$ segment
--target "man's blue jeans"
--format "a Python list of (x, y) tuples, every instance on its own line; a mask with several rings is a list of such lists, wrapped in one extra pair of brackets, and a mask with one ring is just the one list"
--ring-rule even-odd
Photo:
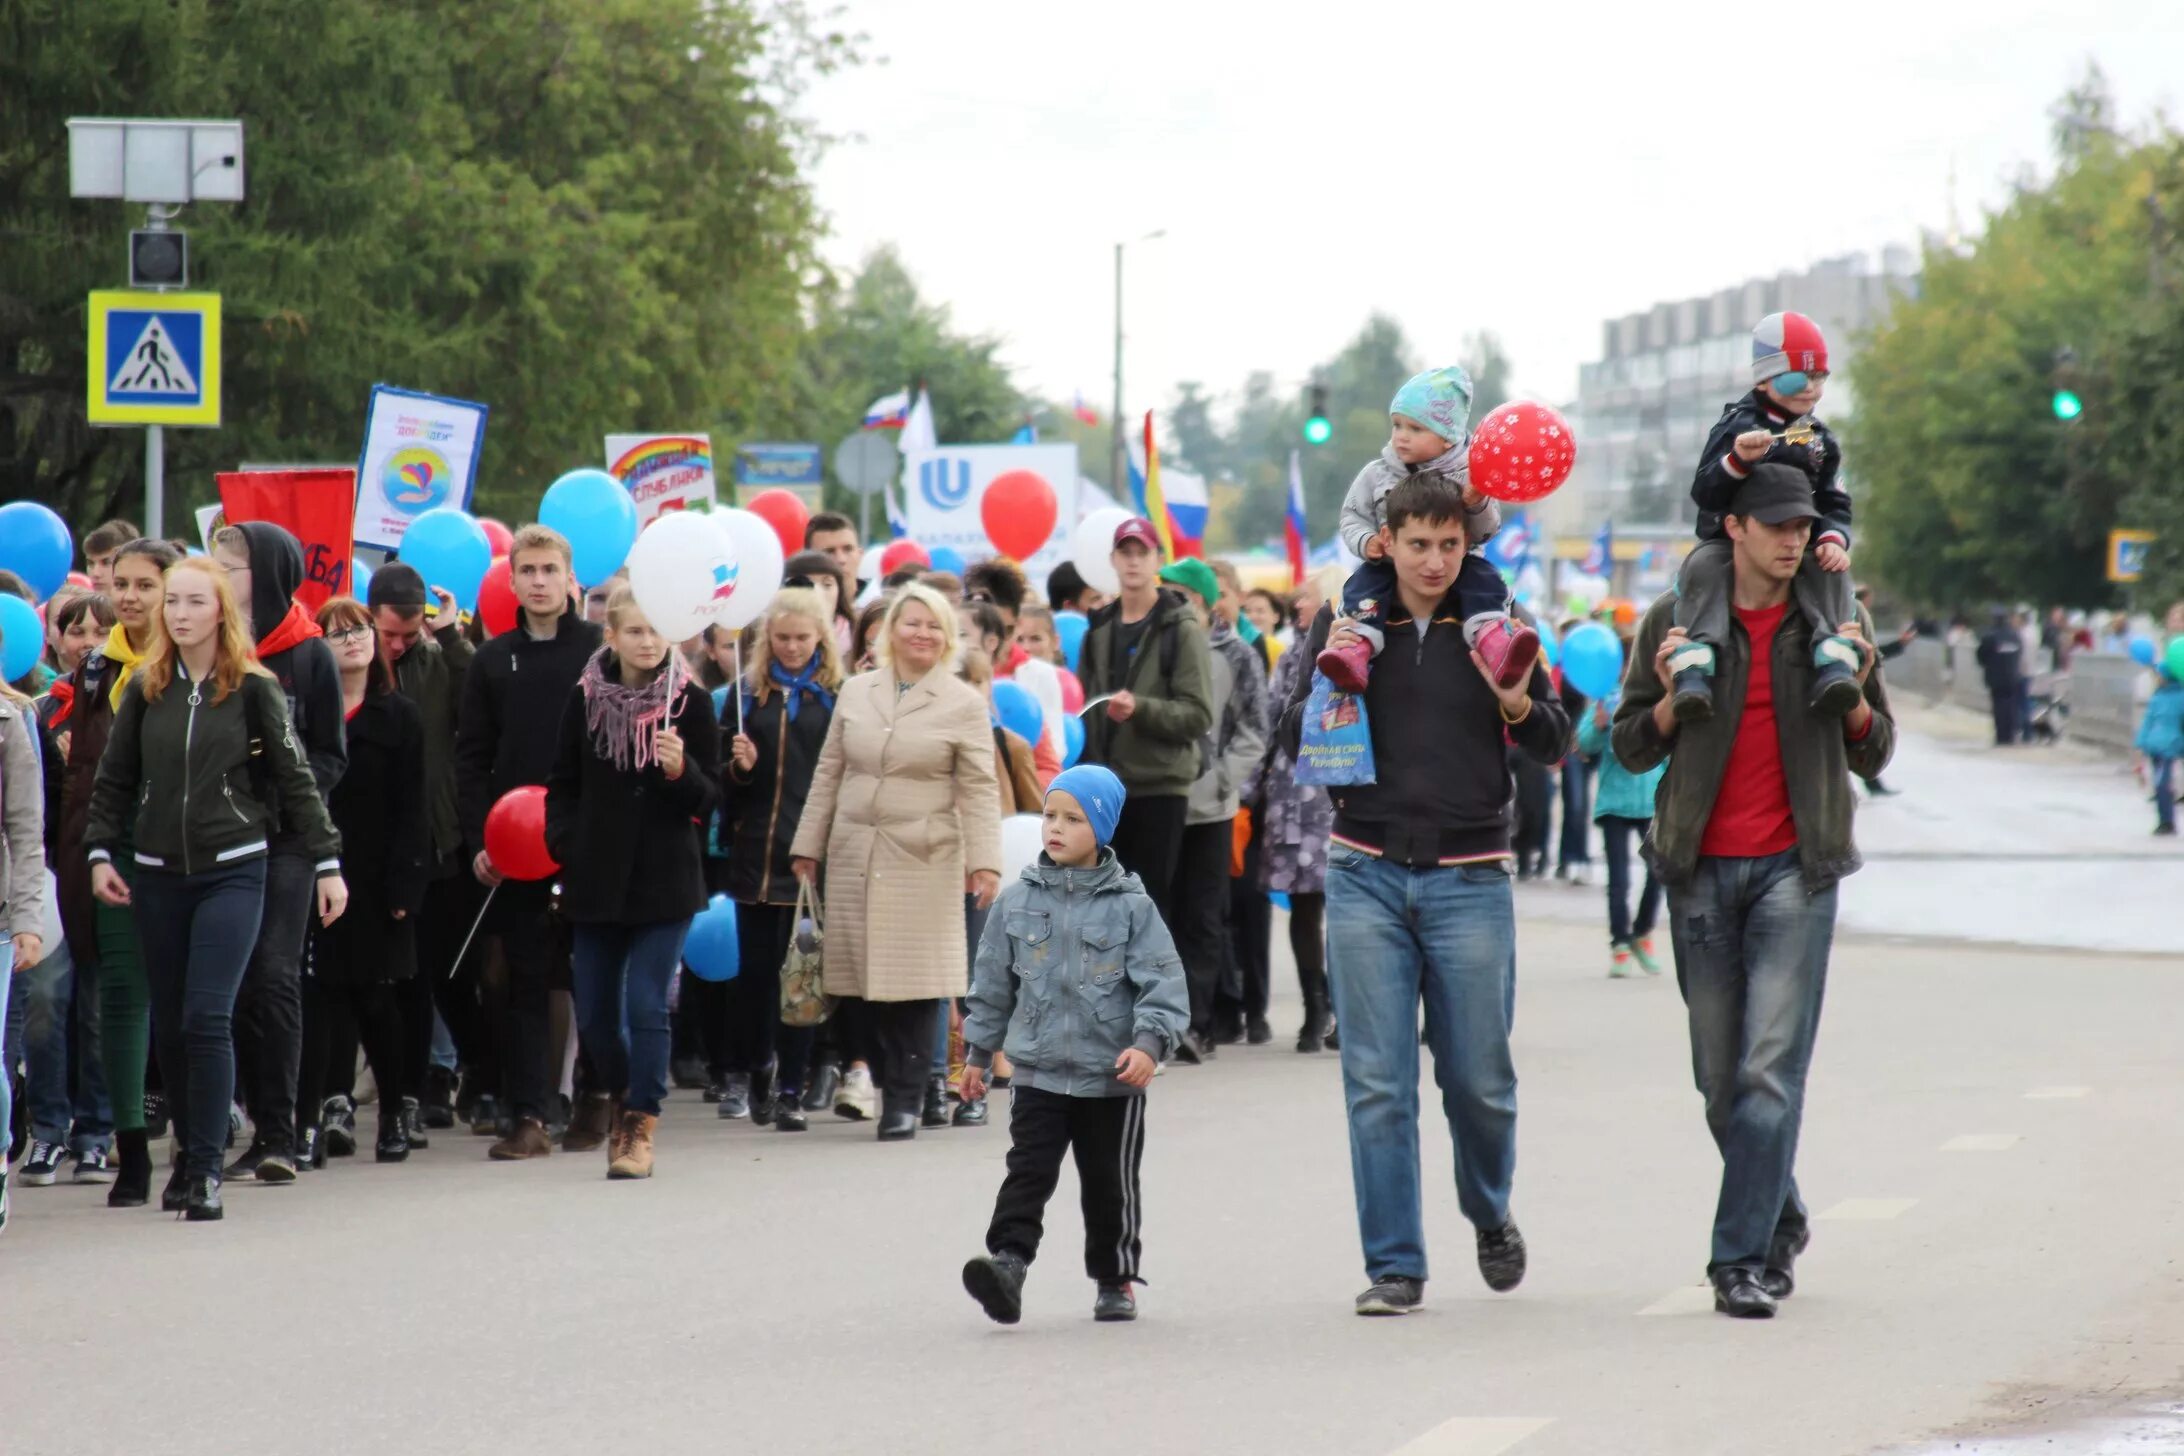
[[(66, 942), (50, 947), (40, 962), (17, 975), (6, 1017), (6, 1064), (24, 1064), (31, 1138), (66, 1146), (76, 1155), (111, 1146), (112, 1116), (98, 1050), (98, 1018), (95, 1004), (76, 1005), (72, 1036), (71, 1007), (75, 999), (76, 973)], [(76, 1074), (71, 1092), (71, 1066)]]
[(575, 927), (572, 963), (573, 993), (583, 1047), (592, 1060), (600, 1091), (626, 1096), (625, 1109), (658, 1116), (667, 1093), (672, 1036), (667, 996), (691, 921), (687, 918), (633, 925), (584, 923)]
[(1764, 1267), (1774, 1237), (1800, 1234), (1808, 1218), (1793, 1177), (1807, 1077), (1820, 1015), (1837, 905), (1836, 888), (1808, 895), (1802, 881), (1797, 850), (1762, 858), (1701, 858), (1690, 884), (1670, 890), (1671, 927), (1678, 979), (1687, 1007), (1695, 1078), (1724, 1167), (1713, 1231), (1709, 1272), (1731, 1264)]
[(1419, 1006), (1423, 1007), (1435, 1078), (1455, 1144), (1455, 1179), (1461, 1211), (1481, 1231), (1505, 1225), (1515, 1162), (1516, 1078), (1508, 1046), (1514, 1008), (1515, 933), (1511, 881), (1506, 863), (1411, 869), (1335, 843), (1330, 852), (1326, 895), (1330, 968), (1349, 1123), (1354, 1190), (1367, 1275), (1427, 1277), (1419, 1154)]

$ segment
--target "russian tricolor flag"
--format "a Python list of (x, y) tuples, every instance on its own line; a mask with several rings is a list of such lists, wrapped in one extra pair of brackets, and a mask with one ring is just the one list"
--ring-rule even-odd
[(863, 428), (870, 429), (892, 428), (899, 429), (905, 425), (911, 403), (910, 391), (904, 390), (884, 396), (872, 403), (868, 408), (863, 421)]
[(1142, 442), (1135, 442), (1129, 463), (1130, 485), (1136, 507), (1152, 524), (1162, 539), (1170, 560), (1203, 556), (1202, 543), (1210, 506), (1205, 479), (1190, 472), (1162, 467), (1153, 430), (1153, 415), (1146, 413)]
[(1287, 510), (1285, 520), (1286, 547), (1295, 586), (1303, 582), (1307, 570), (1308, 538), (1301, 472), (1300, 451), (1292, 449), (1289, 468)]

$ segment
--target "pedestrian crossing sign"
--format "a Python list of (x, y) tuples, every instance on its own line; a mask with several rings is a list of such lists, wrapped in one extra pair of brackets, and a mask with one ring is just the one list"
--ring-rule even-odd
[(220, 295), (211, 293), (164, 293), (116, 290), (91, 292), (89, 299), (88, 368), (88, 419), (93, 424), (207, 426), (220, 425)]

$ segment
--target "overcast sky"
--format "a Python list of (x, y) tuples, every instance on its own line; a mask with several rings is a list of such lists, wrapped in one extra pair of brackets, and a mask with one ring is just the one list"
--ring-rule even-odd
[(1506, 341), (1520, 391), (1559, 401), (1574, 394), (1577, 364), (1598, 355), (1602, 319), (1943, 227), (1952, 165), (1967, 229), (2025, 165), (2049, 166), (2048, 109), (2092, 57), (2106, 70), (2127, 123), (2176, 105), (2184, 82), (2184, 2), (2123, 0), (1846, 3), (1465, 4), (1452, 0), (1241, 5), (1229, 0), (849, 0), (841, 17), (881, 59), (816, 86), (807, 108), (826, 129), (855, 135), (823, 161), (817, 185), (842, 263), (893, 241), (929, 297), (950, 304), (960, 327), (997, 334), (1027, 386), (1065, 401), (1079, 389), (1106, 414), (1111, 393), (1114, 243), (1165, 229), (1164, 239), (1129, 246), (1126, 283), (1128, 408), (1165, 405), (1181, 379), (1229, 396), (1255, 367), (1297, 383), (1377, 309), (1393, 314), (1430, 363), (1453, 358), (1467, 332), (1491, 328)]

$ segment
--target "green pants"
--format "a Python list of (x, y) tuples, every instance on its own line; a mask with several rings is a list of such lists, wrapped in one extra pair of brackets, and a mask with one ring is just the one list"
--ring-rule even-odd
[[(139, 1131), (145, 1129), (145, 1075), (150, 1043), (149, 986), (137, 935), (134, 909), (111, 906), (101, 901), (96, 906), (98, 946), (101, 1049), (116, 1131)], [(132, 871), (117, 859), (115, 866), (126, 883), (132, 879)]]

